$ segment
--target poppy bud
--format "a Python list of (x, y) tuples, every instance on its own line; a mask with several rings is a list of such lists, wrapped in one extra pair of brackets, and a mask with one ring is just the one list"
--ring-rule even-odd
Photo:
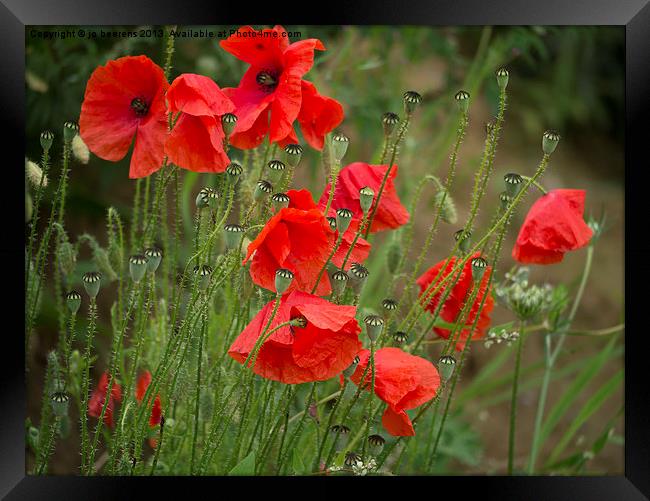
[(225, 113), (221, 118), (222, 126), (225, 133), (227, 137), (231, 135), (236, 125), (237, 121), (237, 116), (231, 113)]
[(509, 77), (509, 73), (507, 69), (502, 67), (496, 71), (496, 77), (498, 85), (501, 91), (505, 91), (506, 88), (508, 83)]
[(291, 284), (294, 278), (294, 273), (287, 269), (281, 268), (275, 271), (275, 286), (277, 294), (280, 295), (284, 293), (288, 288)]
[(138, 283), (142, 280), (147, 270), (147, 258), (143, 255), (134, 255), (129, 258), (129, 271), (133, 282)]
[(358, 356), (355, 356), (352, 363), (345, 369), (343, 371), (344, 376), (350, 378), (355, 371), (360, 359)]
[(51, 396), (51, 404), (54, 415), (58, 417), (62, 417), (67, 415), (68, 411), (69, 396), (65, 392), (61, 391), (56, 391)]
[(439, 358), (438, 369), (442, 378), (444, 382), (448, 381), (452, 376), (456, 365), (456, 361), (454, 357), (450, 355), (446, 355)]
[(389, 311), (393, 311), (397, 309), (397, 303), (394, 299), (388, 298), (387, 298), (382, 301), (382, 306), (385, 310)]
[(547, 130), (543, 135), (543, 139), (542, 144), (543, 152), (548, 155), (552, 154), (554, 152), (561, 137), (558, 133), (552, 130)]
[(506, 193), (513, 198), (518, 194), (522, 186), (523, 181), (523, 177), (516, 173), (509, 173), (504, 176), (504, 180), (506, 189)]
[(329, 216), (326, 218), (332, 230), (336, 230), (337, 229), (337, 225), (336, 218), (331, 216)]
[(368, 437), (368, 442), (371, 447), (371, 451), (376, 455), (381, 452), (385, 444), (386, 441), (381, 435), (375, 434)]
[(40, 143), (42, 148), (44, 152), (48, 152), (50, 149), (53, 143), (54, 135), (51, 131), (47, 130), (41, 133), (40, 138)]
[(474, 258), (471, 260), (472, 272), (473, 278), (476, 283), (480, 283), (482, 279), (486, 269), (489, 263), (483, 258), (479, 256)]
[(410, 115), (421, 102), (423, 97), (418, 93), (414, 91), (406, 91), (403, 95), (404, 107), (406, 114)]
[(225, 171), (228, 176), (228, 180), (232, 183), (236, 183), (240, 175), (242, 174), (243, 170), (242, 166), (236, 162), (231, 162), (227, 167)]
[(402, 331), (395, 331), (393, 334), (393, 338), (396, 343), (401, 344), (405, 343), (408, 339), (408, 335), (406, 332)]
[(31, 183), (35, 188), (44, 187), (48, 186), (48, 178), (44, 174), (42, 170), (39, 165), (32, 161), (25, 159), (25, 167), (26, 177)]
[(40, 434), (39, 429), (33, 426), (29, 426), (27, 433), (27, 441), (30, 447), (34, 452), (38, 451), (39, 447), (39, 442)]
[(349, 279), (349, 277), (347, 273), (341, 270), (337, 270), (330, 275), (330, 279), (332, 290), (332, 295), (338, 295), (342, 294), (345, 289), (347, 283)]
[(282, 178), (286, 169), (284, 162), (277, 160), (272, 160), (267, 164), (268, 170), (269, 168), (270, 173), (269, 177), (274, 183), (278, 183)]
[(66, 300), (67, 306), (71, 314), (75, 315), (78, 311), (80, 307), (81, 303), (81, 296), (76, 290), (72, 290), (66, 294)]
[(226, 224), (224, 227), (224, 236), (227, 249), (231, 249), (238, 248), (240, 244), (242, 238), (245, 232), (244, 228), (240, 225), (236, 224)]
[(505, 191), (500, 193), (499, 197), (501, 204), (502, 209), (505, 210), (508, 208), (512, 201), (512, 197), (506, 192)]
[(203, 187), (199, 192), (195, 200), (195, 204), (198, 209), (202, 209), (208, 207), (210, 203), (211, 194), (214, 190), (209, 187)]
[(387, 112), (382, 115), (382, 123), (384, 131), (385, 136), (390, 136), (399, 122), (401, 120), (397, 114), (391, 112)]
[(212, 269), (209, 265), (205, 264), (200, 266), (195, 266), (194, 271), (195, 275), (199, 278), (199, 286), (201, 291), (204, 292), (207, 290), (210, 282), (210, 277), (212, 273)]
[(468, 112), (470, 94), (464, 90), (460, 90), (454, 96), (458, 106), (460, 110), (464, 114)]
[(66, 275), (70, 275), (74, 272), (76, 264), (76, 252), (73, 245), (68, 241), (64, 241), (59, 243), (57, 250), (57, 255), (61, 271)]
[(64, 122), (64, 127), (63, 134), (65, 143), (70, 143), (74, 137), (78, 134), (79, 130), (79, 126), (76, 122), (70, 121)]
[(297, 166), (301, 160), (303, 152), (303, 148), (298, 144), (288, 144), (284, 149), (286, 156), (286, 160), (287, 164), (293, 167)]
[(90, 153), (89, 148), (83, 140), (78, 134), (73, 137), (71, 146), (72, 152), (74, 156), (80, 163), (85, 164), (89, 163)]
[(387, 254), (387, 266), (390, 274), (394, 274), (396, 272), (402, 257), (402, 251), (401, 246), (399, 241), (393, 240), (390, 244)]
[(471, 232), (461, 229), (454, 233), (454, 237), (457, 242), (460, 242), (459, 248), (462, 253), (466, 253), (469, 249), (471, 244)]
[(353, 451), (350, 451), (345, 454), (344, 464), (349, 467), (351, 467), (355, 466), (359, 463), (361, 463), (362, 459), (360, 455)]
[(25, 223), (29, 222), (32, 218), (33, 212), (33, 205), (31, 196), (26, 190), (25, 197)]
[(355, 293), (359, 294), (369, 274), (369, 272), (365, 267), (358, 263), (352, 263), (351, 267), (348, 274), (350, 278), (350, 284)]
[(347, 151), (349, 144), (349, 138), (343, 134), (338, 132), (332, 136), (331, 150), (335, 160), (339, 163), (345, 155)]
[(273, 187), (270, 182), (264, 180), (260, 180), (257, 184), (254, 192), (253, 197), (256, 202), (259, 202), (266, 198), (273, 191)]
[(336, 210), (336, 225), (338, 230), (342, 235), (347, 230), (354, 215), (352, 211), (346, 208), (341, 208)]
[(98, 272), (92, 271), (94, 272), (88, 272), (83, 275), (82, 280), (85, 289), (90, 298), (94, 298), (97, 296), (100, 289), (101, 281), (101, 274)]
[(457, 213), (455, 205), (452, 198), (450, 194), (445, 192), (444, 190), (440, 190), (435, 194), (434, 199), (434, 208), (436, 209), (440, 208), (440, 218), (446, 223), (451, 224), (455, 224), (457, 221)]
[(82, 358), (79, 350), (74, 350), (71, 354), (69, 360), (69, 368), (71, 375), (77, 375), (82, 367)]
[(383, 318), (377, 315), (370, 315), (364, 318), (364, 322), (366, 326), (368, 336), (373, 343), (381, 333), (384, 323)]
[(360, 204), (362, 211), (366, 214), (372, 205), (374, 197), (374, 192), (371, 187), (366, 186), (361, 188), (359, 192), (360, 198)]
[(272, 197), (272, 202), (274, 203), (276, 210), (279, 210), (283, 208), (287, 208), (289, 204), (290, 200), (289, 196), (284, 193), (275, 193)]
[(162, 250), (156, 247), (152, 247), (145, 250), (145, 255), (147, 259), (147, 270), (150, 272), (155, 273), (159, 266), (161, 262), (162, 256)]

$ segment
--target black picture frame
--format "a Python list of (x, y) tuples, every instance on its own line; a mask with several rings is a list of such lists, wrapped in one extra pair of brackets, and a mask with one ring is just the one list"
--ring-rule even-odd
[[(243, 4), (199, 1), (102, 0), (2, 0), (0, 7), (0, 42), (2, 63), (1, 95), (3, 154), (6, 164), (4, 174), (10, 176), (1, 192), (6, 211), (22, 211), (21, 172), (19, 168), (23, 153), (18, 145), (25, 145), (25, 25), (199, 24), (333, 24), (454, 25), (625, 25), (626, 38), (625, 223), (625, 303), (627, 331), (625, 357), (625, 476), (613, 477), (453, 477), (346, 479), (292, 479), (287, 496), (311, 496), (314, 487), (303, 482), (320, 482), (319, 489), (326, 489), (339, 496), (357, 496), (378, 482), (415, 483), (399, 496), (423, 495), (445, 499), (464, 494), (469, 487), (479, 490), (480, 499), (617, 500), (649, 499), (650, 495), (650, 424), (647, 362), (645, 309), (643, 305), (650, 282), (650, 244), (646, 244), (647, 208), (642, 190), (650, 188), (650, 166), (644, 149), (648, 143), (647, 123), (650, 112), (650, 5), (649, 0), (451, 0), (399, 2), (393, 1), (344, 3), (340, 2)], [(240, 478), (145, 478), (52, 476), (36, 477), (25, 475), (24, 417), (26, 412), (23, 330), (20, 326), (20, 285), (24, 281), (20, 264), (24, 254), (20, 217), (3, 218), (4, 234), (0, 241), (0, 263), (3, 278), (3, 350), (0, 385), (0, 494), (9, 499), (116, 499), (169, 498), (176, 489), (195, 499), (200, 488), (210, 496), (238, 496), (256, 490), (257, 482), (281, 482), (285, 479), (260, 478), (250, 483)]]

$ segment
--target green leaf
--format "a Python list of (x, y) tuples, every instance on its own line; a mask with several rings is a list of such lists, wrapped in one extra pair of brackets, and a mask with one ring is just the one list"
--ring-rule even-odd
[(306, 468), (302, 459), (302, 458), (297, 449), (294, 449), (292, 455), (292, 466), (293, 470), (296, 475), (301, 475), (306, 473)]
[(228, 473), (229, 476), (253, 476), (255, 473), (255, 452), (253, 451), (249, 454)]

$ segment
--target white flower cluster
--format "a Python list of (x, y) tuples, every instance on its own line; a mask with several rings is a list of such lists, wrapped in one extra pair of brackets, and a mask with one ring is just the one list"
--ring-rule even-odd
[(504, 281), (495, 287), (495, 294), (498, 300), (513, 311), (520, 319), (524, 320), (531, 319), (550, 307), (552, 303), (553, 293), (553, 287), (549, 284), (545, 284), (541, 286), (535, 285), (529, 285), (528, 278), (529, 270), (523, 266), (513, 273), (506, 273)]
[(508, 347), (519, 338), (519, 331), (512, 331), (510, 332), (505, 329), (501, 329), (498, 333), (492, 329), (488, 334), (484, 344), (485, 348), (490, 348), (494, 344), (500, 344), (505, 342)]
[(368, 462), (364, 463), (361, 459), (357, 460), (350, 466), (342, 467), (344, 466), (333, 466), (329, 468), (330, 472), (351, 471), (353, 475), (358, 476), (364, 476), (376, 470), (377, 466), (376, 460), (374, 458), (370, 458)]

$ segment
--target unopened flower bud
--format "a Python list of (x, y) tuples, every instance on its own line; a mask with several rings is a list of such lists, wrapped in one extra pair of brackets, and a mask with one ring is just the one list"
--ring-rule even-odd
[(282, 178), (285, 172), (286, 168), (285, 164), (281, 161), (276, 159), (268, 162), (267, 166), (269, 170), (269, 177), (274, 183), (278, 183)]
[(390, 136), (394, 130), (396, 126), (400, 121), (399, 115), (391, 112), (387, 112), (382, 115), (382, 123), (384, 131), (385, 136)]
[(395, 274), (401, 260), (402, 254), (402, 250), (401, 245), (399, 241), (394, 239), (389, 245), (389, 248), (387, 254), (387, 264), (388, 270), (390, 274)]
[(516, 173), (509, 173), (504, 176), (504, 181), (506, 189), (506, 193), (513, 198), (518, 194), (520, 190), (523, 185), (523, 177)]
[(461, 229), (454, 233), (454, 237), (457, 242), (459, 242), (459, 249), (462, 253), (466, 253), (470, 249), (471, 241), (471, 232)]
[(66, 275), (70, 275), (74, 272), (76, 265), (77, 254), (75, 248), (69, 241), (65, 240), (65, 241), (60, 242), (57, 248), (57, 256), (59, 263), (60, 268), (62, 273)]
[(446, 355), (439, 358), (438, 369), (441, 376), (444, 382), (448, 381), (452, 376), (455, 368), (456, 362), (455, 358), (450, 355)]
[(163, 254), (161, 249), (156, 247), (152, 247), (145, 250), (145, 255), (147, 259), (147, 270), (150, 272), (155, 273), (159, 266), (161, 262)]
[(500, 193), (499, 197), (501, 204), (502, 210), (506, 210), (512, 202), (513, 197), (511, 197), (506, 191)]
[(330, 281), (333, 295), (341, 295), (345, 289), (346, 285), (349, 280), (349, 276), (344, 270), (338, 270), (333, 272), (330, 276)]
[(48, 181), (47, 176), (45, 176), (40, 166), (36, 163), (30, 160), (25, 159), (25, 169), (26, 177), (35, 188), (44, 187), (48, 186)]
[(222, 115), (221, 119), (223, 130), (227, 137), (231, 135), (236, 125), (237, 121), (237, 116), (231, 113), (227, 113)]
[(70, 143), (74, 137), (78, 134), (79, 130), (79, 125), (75, 122), (69, 121), (64, 123), (63, 133), (65, 142)]
[(139, 283), (144, 276), (147, 270), (147, 258), (143, 255), (137, 254), (139, 255), (134, 255), (129, 258), (129, 270), (131, 278), (135, 283)]
[(66, 303), (68, 308), (72, 315), (75, 315), (78, 311), (80, 307), (81, 303), (81, 296), (76, 290), (72, 290), (66, 294)]
[(370, 315), (364, 318), (364, 322), (366, 326), (368, 336), (373, 343), (380, 334), (383, 328), (384, 322), (383, 318), (377, 315)]
[(88, 164), (90, 157), (90, 152), (88, 147), (81, 137), (81, 136), (77, 134), (73, 137), (71, 145), (71, 149), (74, 156), (80, 163), (84, 164)]
[(244, 228), (240, 225), (236, 224), (226, 224), (224, 227), (224, 236), (226, 247), (230, 249), (238, 248), (240, 246), (241, 240), (245, 232)]
[(294, 278), (294, 274), (289, 269), (281, 268), (275, 271), (275, 288), (278, 295), (282, 295), (290, 286)]
[(54, 135), (51, 131), (47, 130), (41, 133), (40, 138), (40, 143), (43, 150), (43, 151), (48, 152), (50, 149), (53, 143)]
[(337, 228), (340, 234), (344, 234), (348, 228), (354, 215), (352, 211), (346, 208), (341, 208), (336, 210), (336, 222)]
[(440, 207), (440, 217), (445, 223), (454, 224), (457, 222), (457, 211), (451, 195), (444, 190), (439, 190), (434, 197), (434, 207), (436, 210)]
[(393, 334), (393, 338), (396, 343), (401, 344), (405, 343), (408, 339), (408, 335), (406, 332), (402, 331), (395, 331)]
[(459, 90), (454, 96), (457, 104), (460, 110), (464, 114), (468, 112), (470, 95), (469, 93), (463, 90)]
[(360, 205), (362, 210), (366, 215), (372, 205), (374, 198), (374, 190), (367, 186), (361, 188), (359, 192), (360, 198)]
[(209, 265), (205, 264), (203, 265), (199, 265), (195, 266), (194, 270), (194, 274), (198, 277), (200, 290), (203, 292), (207, 291), (210, 281), (210, 277), (212, 273), (212, 269)]
[(350, 284), (353, 290), (356, 294), (360, 293), (362, 288), (366, 281), (369, 274), (369, 271), (363, 266), (359, 263), (352, 263), (351, 267), (348, 274), (350, 278)]
[(345, 155), (347, 151), (349, 144), (349, 138), (343, 134), (338, 132), (332, 136), (331, 149), (332, 154), (337, 162), (340, 162)]
[(403, 95), (404, 107), (406, 114), (410, 115), (421, 102), (423, 97), (418, 93), (414, 91), (406, 91)]
[(83, 275), (82, 280), (85, 289), (87, 293), (90, 298), (95, 298), (98, 294), (101, 284), (101, 273), (93, 271), (92, 272), (88, 272)]
[(501, 91), (505, 90), (507, 86), (509, 78), (509, 73), (507, 69), (502, 67), (496, 71), (496, 77), (498, 85)]
[(342, 424), (335, 424), (330, 427), (330, 432), (336, 436), (338, 434), (341, 444), (345, 443), (347, 440), (351, 431), (350, 428)]
[(298, 165), (301, 160), (303, 152), (303, 148), (298, 144), (288, 144), (284, 149), (286, 156), (286, 161), (289, 166), (294, 167)]
[(476, 283), (480, 283), (486, 270), (488, 266), (488, 262), (484, 258), (479, 256), (474, 258), (471, 260), (472, 274), (473, 278)]
[(229, 182), (233, 183), (233, 184), (237, 182), (243, 171), (242, 166), (236, 162), (232, 162), (227, 166), (225, 171), (228, 177)]
[(554, 152), (561, 137), (557, 132), (551, 130), (547, 130), (543, 135), (543, 139), (542, 144), (543, 152), (548, 155), (552, 154)]
[(259, 202), (263, 200), (273, 191), (273, 187), (271, 183), (265, 180), (260, 180), (257, 184), (254, 192), (253, 197), (256, 202)]
[(287, 208), (289, 205), (290, 200), (289, 196), (284, 193), (275, 193), (272, 197), (272, 201), (277, 211), (283, 208)]

